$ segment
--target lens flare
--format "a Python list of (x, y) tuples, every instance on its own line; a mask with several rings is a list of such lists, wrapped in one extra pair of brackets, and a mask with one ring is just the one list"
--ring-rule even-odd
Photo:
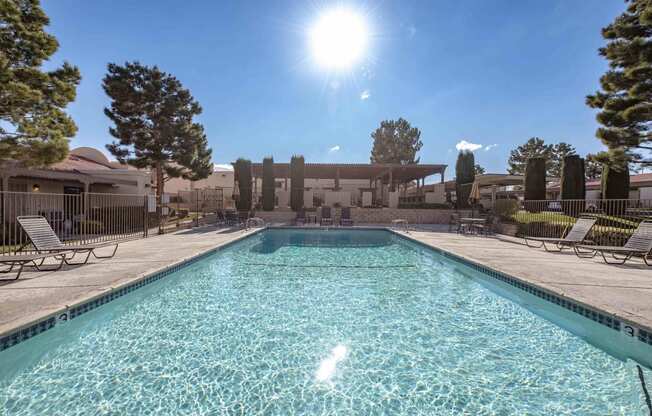
[(360, 60), (365, 53), (369, 38), (369, 32), (364, 17), (352, 10), (344, 8), (336, 8), (322, 14), (310, 31), (310, 44), (314, 58), (319, 65), (332, 70), (343, 70), (349, 68), (355, 63)]

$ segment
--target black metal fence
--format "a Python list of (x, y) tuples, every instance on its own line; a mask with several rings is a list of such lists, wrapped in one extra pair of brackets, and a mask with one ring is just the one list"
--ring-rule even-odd
[(586, 216), (597, 218), (596, 225), (592, 228), (589, 239), (599, 245), (624, 245), (640, 222), (644, 220), (652, 220), (652, 200), (547, 200), (525, 201), (507, 200), (497, 201), (495, 210), (503, 222), (517, 224), (517, 235), (525, 235), (541, 237), (559, 237), (569, 230), (578, 218)]
[(176, 228), (191, 226), (197, 226), (203, 224), (209, 224), (217, 221), (217, 212), (224, 210), (224, 193), (222, 188), (214, 188), (210, 189), (202, 189), (187, 191), (181, 191), (174, 193), (166, 193), (162, 211), (163, 217), (162, 230), (172, 230)]
[(45, 217), (60, 240), (64, 243), (91, 243), (105, 241), (147, 237), (149, 225), (152, 221), (147, 195), (131, 195), (95, 193), (63, 194), (16, 192), (0, 192), (0, 219), (2, 223), (2, 232), (0, 254), (10, 254), (22, 249), (29, 249), (29, 241), (16, 220), (18, 216), (37, 215)]

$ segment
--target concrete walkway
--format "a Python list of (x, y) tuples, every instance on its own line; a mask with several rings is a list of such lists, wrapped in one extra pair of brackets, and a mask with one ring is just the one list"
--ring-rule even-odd
[[(508, 237), (491, 237), (467, 236), (444, 232), (445, 227), (420, 227), (418, 231), (410, 231), (408, 236), (424, 243), (453, 253), (592, 307), (614, 315), (648, 330), (652, 330), (652, 268), (648, 268), (641, 263), (625, 266), (606, 265), (597, 259), (579, 259), (571, 253), (558, 254), (548, 253), (540, 249), (527, 248), (520, 240)], [(0, 282), (0, 336), (85, 299), (89, 299), (117, 286), (163, 269), (167, 266), (202, 253), (250, 234), (253, 231), (233, 230), (219, 230), (208, 227), (122, 243), (114, 259), (101, 260), (93, 259), (85, 266), (69, 266), (58, 272), (24, 272), (18, 281)]]
[(419, 231), (411, 231), (407, 236), (431, 246), (436, 247), (548, 290), (557, 294), (611, 314), (642, 327), (648, 331), (652, 330), (652, 267), (648, 267), (639, 259), (634, 259), (626, 265), (606, 265), (600, 256), (593, 259), (580, 259), (567, 249), (561, 253), (553, 253), (527, 247), (521, 239), (504, 236), (486, 237), (443, 232)]
[[(217, 229), (212, 226), (179, 231), (171, 234), (121, 243), (115, 257), (111, 259), (95, 259), (92, 255), (88, 264), (79, 266), (65, 266), (62, 270), (50, 272), (34, 272), (26, 267), (19, 280), (8, 281), (4, 280), (0, 281), (0, 337), (20, 327), (43, 318), (68, 306), (93, 297), (128, 282), (156, 272), (170, 265), (195, 256), (250, 234), (256, 230), (245, 231), (238, 229)], [(0, 275), (0, 279), (12, 278), (14, 274)]]

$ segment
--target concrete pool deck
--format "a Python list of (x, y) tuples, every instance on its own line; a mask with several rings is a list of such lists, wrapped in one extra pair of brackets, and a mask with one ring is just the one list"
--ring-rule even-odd
[[(490, 237), (468, 236), (444, 232), (439, 228), (418, 227), (416, 231), (401, 234), (425, 244), (454, 254), (609, 314), (648, 330), (652, 330), (652, 270), (636, 260), (627, 266), (604, 265), (599, 259), (579, 259), (571, 253), (556, 254), (526, 247), (521, 240), (503, 236)], [(232, 230), (203, 227), (145, 239), (123, 242), (113, 259), (100, 260), (92, 258), (86, 266), (67, 266), (64, 270), (49, 272), (31, 272), (27, 268), (19, 280), (0, 282), (0, 337), (43, 319), (71, 306), (93, 298), (122, 285), (142, 279), (170, 266), (247, 236), (257, 231)]]

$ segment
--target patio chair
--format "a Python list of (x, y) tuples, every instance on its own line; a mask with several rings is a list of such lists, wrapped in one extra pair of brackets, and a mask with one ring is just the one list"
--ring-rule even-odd
[[(50, 225), (44, 217), (40, 216), (18, 216), (17, 220), (38, 253), (52, 253), (71, 252), (72, 256), (69, 258), (65, 254), (63, 261), (67, 264), (73, 265), (86, 264), (91, 254), (98, 259), (112, 258), (116, 253), (119, 243), (115, 241), (89, 244), (76, 244), (66, 245), (62, 243)], [(94, 251), (100, 248), (109, 247), (114, 246), (113, 252), (109, 255), (100, 256)], [(70, 262), (76, 255), (86, 253), (86, 258), (81, 262)]]
[(239, 220), (237, 212), (233, 210), (227, 210), (225, 213), (225, 220), (226, 224), (230, 226), (237, 225), (239, 222)]
[(321, 209), (321, 217), (320, 224), (321, 226), (328, 225), (333, 225), (333, 221), (331, 215), (331, 208), (327, 206), (322, 206)]
[(250, 211), (246, 211), (242, 210), (244, 211), (238, 211), (237, 218), (238, 216), (238, 220), (237, 224), (241, 227), (246, 227), (247, 225), (248, 220), (253, 216)]
[(455, 231), (455, 232), (459, 233), (461, 229), (460, 214), (456, 212), (451, 214), (449, 220), (449, 227), (448, 231), (451, 232)]
[(353, 226), (353, 221), (351, 218), (351, 208), (349, 207), (343, 207), (342, 209), (341, 207), (340, 225), (343, 226)]
[[(623, 264), (635, 256), (640, 256), (647, 266), (652, 266), (648, 261), (647, 257), (652, 253), (652, 220), (643, 220), (638, 226), (634, 232), (629, 238), (624, 246), (596, 246), (579, 244), (574, 246), (575, 253), (582, 258), (593, 258), (597, 253), (601, 254), (606, 264)], [(608, 261), (604, 253), (609, 253), (617, 261)]]
[(491, 214), (485, 216), (485, 223), (474, 223), (470, 225), (472, 230), (474, 230), (478, 235), (482, 234), (487, 237), (489, 234), (493, 234), (495, 231), (496, 220), (497, 218)]
[[(14, 269), (14, 267), (18, 267), (16, 276), (12, 279), (2, 279), (5, 280), (17, 280), (20, 276), (23, 270), (24, 266), (33, 267), (40, 271), (55, 271), (61, 269), (65, 261), (66, 254), (71, 254), (71, 252), (63, 252), (59, 253), (29, 253), (13, 255), (0, 255), (0, 264), (10, 267), (4, 270), (0, 270), (0, 273), (11, 273)], [(42, 268), (44, 261), (49, 258), (54, 258), (60, 260), (59, 264), (47, 269)]]
[[(590, 217), (579, 217), (568, 233), (563, 238), (550, 238), (526, 236), (524, 237), (527, 247), (539, 248), (543, 246), (546, 251), (561, 251), (567, 248), (574, 248), (575, 246), (586, 242), (586, 237), (598, 219)], [(547, 243), (556, 246), (557, 250), (553, 250), (549, 249)], [(541, 243), (537, 246), (530, 242), (536, 242)]]
[(306, 221), (306, 214), (304, 209), (300, 209), (297, 213), (295, 218), (294, 221), (294, 225), (297, 226), (301, 225), (301, 226), (305, 225)]

